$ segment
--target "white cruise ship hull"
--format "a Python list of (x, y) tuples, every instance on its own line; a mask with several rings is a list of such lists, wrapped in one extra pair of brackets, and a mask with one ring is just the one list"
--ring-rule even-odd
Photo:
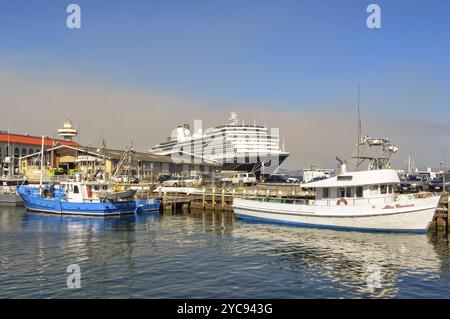
[(256, 221), (282, 223), (301, 226), (348, 230), (392, 232), (408, 232), (425, 233), (428, 229), (431, 223), (441, 196), (432, 196), (432, 197), (420, 199), (414, 199), (402, 202), (397, 202), (388, 204), (384, 203), (366, 205), (332, 206), (320, 206), (300, 204), (293, 204), (279, 203), (237, 198), (233, 204), (234, 213), (239, 218)]

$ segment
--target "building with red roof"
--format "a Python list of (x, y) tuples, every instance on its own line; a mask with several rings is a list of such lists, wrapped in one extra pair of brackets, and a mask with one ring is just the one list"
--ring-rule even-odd
[[(42, 137), (26, 135), (14, 134), (9, 134), (4, 131), (0, 131), (0, 164), (4, 162), (5, 157), (10, 157), (18, 159), (19, 157), (35, 153), (41, 150)], [(80, 146), (80, 144), (70, 140), (53, 139), (45, 136), (44, 141), (44, 148), (47, 149), (55, 146), (62, 145), (78, 147)]]

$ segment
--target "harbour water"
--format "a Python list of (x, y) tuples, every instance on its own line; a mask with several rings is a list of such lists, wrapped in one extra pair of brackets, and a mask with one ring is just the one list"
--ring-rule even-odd
[[(196, 211), (159, 215), (155, 213), (106, 218), (67, 217), (26, 212), (24, 208), (0, 207), (0, 298), (450, 298), (450, 248), (448, 238), (442, 234), (415, 235), (409, 234), (386, 234), (343, 232), (252, 223), (234, 219), (233, 214)], [(66, 267), (77, 263), (81, 270), (81, 289), (68, 289)]]

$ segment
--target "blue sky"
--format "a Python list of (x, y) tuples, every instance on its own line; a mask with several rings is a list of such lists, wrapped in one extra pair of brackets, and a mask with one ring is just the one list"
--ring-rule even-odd
[[(413, 86), (434, 80), (437, 90), (450, 87), (450, 18), (450, 1), (378, 1), (382, 9), (382, 30), (369, 30), (364, 23), (368, 15), (365, 10), (370, 1), (288, 1), (205, 1), (76, 1), (82, 8), (82, 30), (70, 30), (65, 27), (66, 5), (72, 2), (55, 1), (10, 1), (3, 3), (0, 18), (2, 22), (0, 48), (7, 61), (18, 54), (25, 57), (15, 65), (29, 72), (61, 71), (91, 74), (99, 80), (107, 80), (135, 88), (160, 92), (172, 92), (215, 99), (282, 103), (291, 108), (314, 106), (326, 96), (340, 96), (347, 98), (354, 94), (356, 83), (361, 82), (365, 99), (377, 94), (382, 98), (395, 98), (391, 81), (409, 80)], [(444, 105), (434, 107), (445, 109)]]
[[(373, 116), (450, 123), (450, 0), (425, 1), (413, 0), (368, 1), (350, 0), (334, 1), (264, 0), (114, 1), (110, 0), (68, 1), (31, 1), (3, 1), (0, 12), (0, 67), (3, 72), (22, 74), (40, 81), (51, 80), (76, 85), (88, 83), (107, 85), (140, 92), (198, 99), (225, 112), (229, 112), (228, 105), (251, 105), (270, 106), (278, 111), (333, 113), (345, 112), (350, 115), (355, 111), (357, 83), (361, 83), (361, 106), (365, 117)], [(80, 4), (82, 12), (82, 29), (70, 31), (66, 26), (66, 6), (70, 3)], [(366, 27), (366, 7), (371, 3), (380, 4), (382, 11), (382, 30), (371, 30)]]

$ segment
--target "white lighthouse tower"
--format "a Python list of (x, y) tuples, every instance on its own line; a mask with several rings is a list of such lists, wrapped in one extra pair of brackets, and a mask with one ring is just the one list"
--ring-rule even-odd
[(63, 128), (59, 129), (58, 130), (58, 134), (65, 140), (72, 140), (72, 138), (77, 136), (78, 132), (76, 128), (74, 128), (70, 119), (66, 119), (64, 123)]

